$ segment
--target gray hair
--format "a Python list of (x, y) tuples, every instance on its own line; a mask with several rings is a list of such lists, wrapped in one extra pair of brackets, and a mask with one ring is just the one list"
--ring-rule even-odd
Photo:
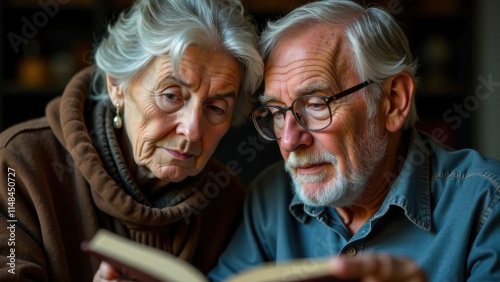
[[(297, 28), (301, 28), (305, 25), (319, 23), (344, 26), (344, 35), (352, 53), (354, 70), (362, 80), (370, 80), (375, 81), (369, 87), (372, 93), (365, 95), (368, 109), (367, 114), (369, 118), (373, 118), (377, 110), (377, 103), (382, 95), (381, 83), (384, 79), (406, 70), (416, 82), (417, 61), (413, 59), (406, 36), (399, 25), (389, 13), (381, 8), (373, 6), (365, 8), (354, 2), (346, 0), (325, 0), (307, 4), (294, 10), (284, 17), (274, 22), (270, 22), (262, 34), (260, 44), (261, 51), (265, 62), (281, 37), (285, 36)], [(413, 98), (410, 112), (404, 124), (404, 129), (413, 126), (418, 119), (415, 104), (415, 99)]]
[(109, 25), (107, 34), (96, 48), (94, 56), (96, 68), (93, 78), (93, 91), (96, 98), (108, 97), (105, 77), (107, 73), (125, 88), (132, 78), (136, 75), (152, 61), (155, 57), (168, 54), (172, 60), (174, 70), (178, 71), (180, 62), (185, 49), (192, 44), (206, 48), (220, 48), (239, 61), (242, 72), (242, 80), (234, 112), (233, 125), (241, 123), (253, 106), (254, 99), (252, 95), (257, 89), (261, 82), (263, 74), (263, 63), (257, 48), (258, 39), (256, 26), (244, 9), (241, 3), (237, 0), (137, 0), (130, 8), (120, 14), (115, 24)]

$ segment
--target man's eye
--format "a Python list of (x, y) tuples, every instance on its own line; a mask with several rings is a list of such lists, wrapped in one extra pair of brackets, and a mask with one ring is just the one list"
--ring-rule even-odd
[(326, 108), (326, 104), (323, 102), (321, 103), (311, 103), (307, 105), (308, 110), (309, 109), (316, 110), (324, 110), (322, 109)]
[(283, 111), (281, 111), (281, 109), (277, 107), (270, 106), (268, 107), (267, 108), (268, 112), (270, 112), (273, 118), (281, 118), (283, 115)]
[(298, 103), (297, 108), (301, 108), (306, 111), (321, 111), (325, 110), (328, 106), (323, 98), (316, 96), (305, 96), (300, 99)]
[(273, 113), (273, 117), (276, 118), (282, 118), (284, 114), (283, 115), (283, 111), (276, 111)]

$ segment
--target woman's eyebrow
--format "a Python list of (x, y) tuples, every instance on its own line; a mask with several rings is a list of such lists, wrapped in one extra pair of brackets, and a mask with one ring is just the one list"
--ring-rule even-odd
[[(173, 75), (166, 75), (168, 76), (163, 76), (159, 79), (155, 85), (156, 89), (159, 89), (161, 85), (167, 82), (171, 82), (172, 81), (179, 84), (180, 85), (187, 88), (192, 88), (193, 84), (186, 82), (179, 78)], [(237, 95), (235, 91), (229, 91), (227, 92), (219, 92), (214, 94), (213, 97), (218, 98), (227, 98), (227, 97), (231, 98), (236, 99)]]
[(173, 75), (168, 75), (166, 76), (161, 76), (157, 81), (155, 84), (156, 88), (157, 88), (162, 85), (168, 81), (173, 81), (179, 84), (184, 87), (188, 88), (192, 87), (193, 84), (186, 82), (179, 78)]
[(213, 97), (218, 98), (231, 98), (236, 99), (236, 92), (232, 91), (228, 91), (230, 92), (221, 92), (215, 93)]

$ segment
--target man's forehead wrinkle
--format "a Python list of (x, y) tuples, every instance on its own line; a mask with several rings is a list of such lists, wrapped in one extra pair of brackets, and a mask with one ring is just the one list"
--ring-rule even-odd
[[(352, 68), (351, 55), (342, 27), (338, 26), (333, 27), (317, 26), (319, 29), (314, 36), (307, 36), (302, 31), (298, 31), (293, 37), (289, 36), (282, 38), (271, 53), (266, 64), (265, 79), (265, 84), (272, 85), (272, 88), (266, 89), (272, 92), (264, 93), (263, 102), (270, 100), (275, 101), (281, 100), (279, 93), (274, 93), (274, 91), (284, 90), (293, 97), (297, 97), (319, 91), (324, 91), (333, 93), (338, 92), (347, 86), (349, 79), (356, 75)], [(292, 84), (288, 84), (293, 81), (293, 86), (291, 89)]]
[(266, 79), (269, 81), (281, 82), (301, 76), (305, 79), (316, 77), (321, 77), (329, 82), (332, 88), (339, 89), (340, 82), (339, 80), (344, 72), (348, 69), (347, 60), (344, 59), (340, 60), (334, 60), (335, 56), (315, 56), (315, 59), (307, 58), (301, 59), (289, 62), (288, 64), (267, 66), (266, 74), (267, 72)]
[[(331, 50), (331, 58), (334, 63), (333, 64), (332, 75), (332, 79), (335, 84), (336, 88), (339, 89), (339, 86), (343, 84), (341, 82), (344, 77), (346, 77), (349, 69), (350, 63), (349, 64), (350, 52), (348, 51), (347, 44), (345, 40), (340, 40), (337, 45), (336, 43)], [(339, 39), (345, 39), (345, 36), (338, 36), (337, 33), (335, 37), (339, 37)]]
[(344, 31), (345, 26), (341, 25), (337, 25), (335, 26), (327, 27), (325, 31), (321, 33), (316, 42), (313, 46), (313, 50), (326, 50), (326, 52), (320, 52), (325, 55), (322, 59), (328, 62), (328, 65), (331, 66), (329, 71), (336, 86), (339, 86), (342, 78), (345, 77), (350, 67), (351, 52), (348, 47), (347, 40)]
[[(302, 58), (304, 59), (299, 59), (292, 61), (287, 64), (279, 65), (268, 65), (267, 72), (274, 75), (282, 75), (297, 72), (301, 73), (311, 71), (318, 70), (320, 71), (330, 67), (331, 62), (324, 58), (313, 58), (315, 59), (307, 58)], [(323, 61), (322, 64), (318, 62)]]

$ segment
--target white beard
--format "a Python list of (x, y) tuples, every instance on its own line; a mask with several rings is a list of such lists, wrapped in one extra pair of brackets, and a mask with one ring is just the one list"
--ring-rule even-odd
[[(294, 191), (301, 201), (310, 206), (332, 206), (336, 207), (349, 206), (362, 195), (372, 174), (386, 153), (387, 139), (387, 134), (383, 135), (379, 133), (379, 128), (374, 119), (367, 122), (367, 131), (364, 137), (355, 143), (355, 154), (359, 161), (358, 165), (354, 164), (348, 158), (346, 166), (346, 172), (342, 172), (339, 167), (337, 157), (325, 150), (317, 153), (311, 153), (291, 152), (285, 164), (285, 169), (292, 177)], [(296, 167), (323, 163), (329, 163), (334, 167), (334, 172), (330, 171), (328, 172), (334, 176), (327, 180), (328, 171), (322, 171), (316, 174), (301, 175), (296, 172)], [(323, 183), (323, 187), (317, 187)]]

